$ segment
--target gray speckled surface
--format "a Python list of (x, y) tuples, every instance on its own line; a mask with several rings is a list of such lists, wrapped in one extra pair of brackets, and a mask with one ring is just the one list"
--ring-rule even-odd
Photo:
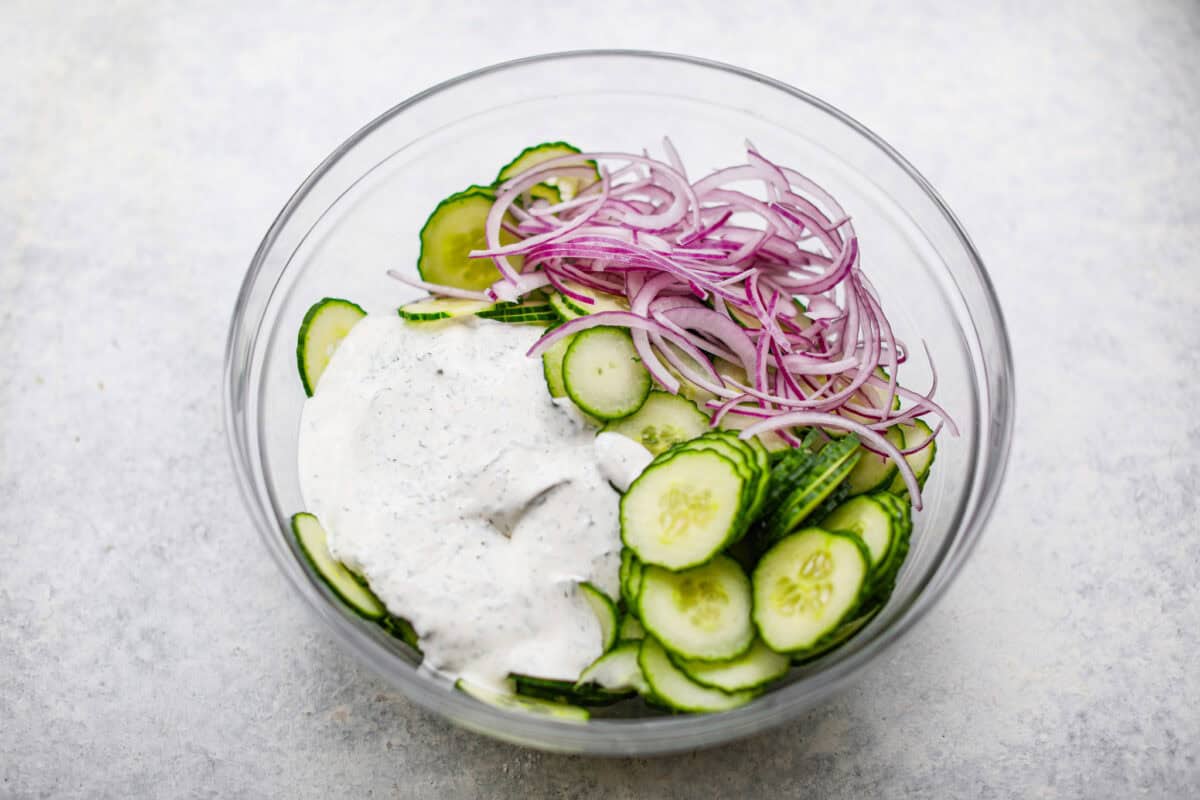
[[(0, 783), (0, 797), (740, 797), (1198, 797), (1200, 789), (1200, 529), (1197, 524), (1200, 339), (1200, 9), (1194, 0), (1141, 2), (972, 4), (835, 5), (688, 3), (688, 10), (642, 10), (638, 4), (527, 3), (474, 16), (449, 3), (191, 5), (126, 2), (58, 5), (8, 0), (0, 9), (0, 348)], [(609, 45), (689, 51), (764, 71), (822, 96), (872, 126), (923, 170), (964, 220), (990, 267), (1011, 326), (1018, 368), (1018, 435), (1006, 489), (975, 556), (944, 601), (862, 686), (781, 731), (703, 754), (623, 762), (540, 755), (459, 731), (416, 709), (348, 657), (294, 599), (252, 533), (232, 482), (221, 426), (218, 386), (226, 323), (246, 263), (274, 214), (310, 168), (368, 118), (428, 84), (490, 61), (562, 47)]]

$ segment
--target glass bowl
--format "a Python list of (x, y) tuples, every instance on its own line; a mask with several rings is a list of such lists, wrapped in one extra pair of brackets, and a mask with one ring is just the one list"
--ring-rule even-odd
[[(616, 755), (645, 755), (711, 746), (791, 720), (844, 687), (927, 612), (962, 566), (982, 529), (1001, 485), (1013, 424), (1012, 364), (1006, 331), (989, 279), (967, 235), (928, 183), (886, 143), (849, 117), (810, 95), (753, 72), (695, 58), (636, 51), (587, 51), (538, 56), (489, 67), (432, 87), (391, 109), (353, 135), (305, 180), (271, 226), (250, 265), (233, 313), (225, 363), (226, 425), (239, 487), (264, 544), (295, 590), (350, 649), (417, 703), (467, 728), (508, 741), (555, 751)], [(594, 150), (654, 151), (668, 134), (694, 175), (741, 159), (747, 138), (766, 156), (801, 170), (832, 192), (853, 217), (862, 244), (863, 262), (901, 339), (927, 342), (938, 367), (938, 399), (957, 418), (960, 438), (940, 437), (937, 462), (925, 491), (926, 507), (917, 517), (912, 547), (890, 602), (871, 624), (845, 646), (793, 672), (783, 684), (741, 709), (714, 715), (662, 715), (634, 710), (580, 724), (503, 711), (483, 704), (418, 669), (416, 653), (340, 605), (302, 561), (288, 527), (290, 515), (303, 509), (296, 464), (298, 422), (304, 398), (296, 369), (295, 336), (308, 305), (325, 295), (352, 299), (371, 312), (388, 313), (417, 294), (386, 276), (387, 269), (415, 270), (419, 229), (438, 200), (473, 183), (488, 182), (500, 166), (529, 143), (563, 139)], [(920, 388), (931, 376), (919, 357), (904, 369), (905, 382)]]

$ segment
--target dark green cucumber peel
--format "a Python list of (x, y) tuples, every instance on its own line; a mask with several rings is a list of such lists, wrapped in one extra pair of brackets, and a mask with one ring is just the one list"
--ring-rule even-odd
[(511, 678), (519, 695), (571, 705), (601, 706), (610, 705), (636, 695), (635, 691), (616, 691), (602, 688), (593, 684), (578, 686), (572, 682), (517, 674), (512, 674)]
[(824, 446), (814, 459), (809, 468), (796, 482), (788, 495), (767, 517), (761, 527), (761, 540), (763, 545), (768, 546), (800, 527), (821, 503), (842, 483), (861, 456), (858, 439), (853, 435), (847, 435)]
[(313, 304), (306, 313), (303, 319), (297, 335), (296, 357), (298, 370), (306, 396), (312, 397), (316, 388), (311, 380), (306, 367), (304, 350), (309, 330), (314, 321), (321, 311), (329, 304), (334, 303), (343, 304), (355, 309), (365, 316), (367, 312), (359, 305), (350, 301), (340, 298), (325, 297)]

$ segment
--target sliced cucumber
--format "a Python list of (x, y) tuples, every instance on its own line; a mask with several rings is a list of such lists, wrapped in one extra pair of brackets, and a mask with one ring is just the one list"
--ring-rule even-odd
[(547, 301), (539, 299), (516, 303), (500, 302), (476, 312), (476, 316), (502, 322), (518, 324), (543, 324), (559, 321), (559, 315)]
[(585, 722), (591, 718), (588, 710), (577, 706), (509, 693), (500, 692), (459, 679), (455, 684), (456, 688), (480, 701), (501, 709), (551, 717), (559, 720), (571, 722)]
[(563, 378), (563, 358), (572, 341), (572, 335), (556, 341), (542, 353), (543, 374), (550, 394), (553, 398), (567, 397), (566, 387)]
[(618, 433), (640, 443), (656, 456), (673, 445), (699, 436), (708, 429), (708, 417), (691, 401), (677, 395), (655, 390), (651, 391), (640, 409), (626, 418), (608, 423), (603, 430)]
[(292, 528), (300, 548), (319, 577), (335, 594), (358, 614), (368, 619), (378, 620), (388, 612), (382, 603), (350, 570), (333, 558), (328, 549), (326, 532), (314, 515), (303, 512), (294, 515), (291, 522)]
[(848, 531), (858, 536), (866, 546), (870, 557), (870, 565), (873, 569), (883, 562), (898, 534), (893, 516), (876, 497), (859, 495), (841, 504), (821, 521), (820, 525), (823, 529), (833, 531)]
[(902, 496), (886, 492), (876, 492), (872, 496), (888, 510), (903, 535), (907, 535), (912, 532), (911, 503), (906, 494)]
[(508, 677), (512, 681), (517, 695), (570, 705), (595, 706), (609, 705), (633, 695), (629, 688), (618, 691), (605, 689), (593, 685), (581, 686), (574, 682), (554, 679), (549, 679), (520, 674), (513, 674)]
[(808, 663), (828, 653), (844, 644), (865, 627), (874, 617), (883, 605), (874, 605), (867, 613), (857, 612), (854, 619), (844, 623), (831, 634), (823, 639), (811, 648), (797, 652), (792, 655), (792, 663), (797, 665)]
[[(923, 487), (936, 456), (937, 445), (931, 428), (922, 420), (917, 420), (911, 425), (900, 425), (904, 432), (905, 448), (909, 449), (919, 446), (933, 439), (928, 446), (904, 456), (915, 475), (919, 486)], [(907, 494), (907, 488), (901, 476), (897, 473), (888, 489), (895, 494)]]
[(594, 613), (600, 626), (601, 636), (602, 652), (606, 652), (612, 648), (616, 641), (618, 622), (616, 604), (607, 594), (589, 582), (584, 582), (578, 585), (584, 598)]
[(790, 666), (790, 657), (774, 652), (760, 639), (755, 639), (754, 643), (743, 655), (727, 661), (710, 662), (683, 659), (671, 656), (673, 663), (695, 682), (703, 686), (727, 692), (758, 689), (786, 674)]
[(664, 461), (648, 466), (620, 499), (621, 540), (642, 562), (679, 570), (706, 563), (734, 538), (741, 518), (744, 481), (736, 466), (726, 457), (713, 451), (679, 451)]
[(645, 631), (639, 620), (634, 614), (630, 613), (623, 616), (620, 621), (617, 634), (618, 644), (627, 642), (640, 641), (645, 635)]
[[(568, 143), (560, 141), (543, 143), (526, 148), (500, 170), (496, 179), (497, 184), (501, 183), (549, 160), (563, 156), (581, 153), (579, 149)], [(535, 185), (530, 192), (534, 197), (542, 197), (552, 202), (558, 202), (560, 197), (565, 200), (571, 199), (587, 184), (593, 182), (572, 176), (554, 176), (549, 178), (542, 184)], [(580, 159), (579, 166), (590, 166), (595, 174), (595, 180), (599, 180), (599, 173), (595, 161)]]
[(760, 506), (765, 497), (768, 474), (761, 469), (761, 462), (755, 448), (732, 433), (723, 431), (711, 431), (680, 445), (678, 450), (711, 450), (723, 455), (733, 462), (744, 481), (742, 498), (740, 503), (741, 515), (730, 542), (740, 540), (757, 514)]
[(579, 312), (566, 302), (566, 297), (557, 292), (553, 292), (549, 295), (548, 302), (557, 315), (564, 321), (578, 318), (586, 315), (585, 313)]
[(639, 652), (639, 665), (656, 701), (675, 710), (693, 712), (717, 712), (729, 710), (745, 704), (754, 698), (757, 693), (753, 691), (743, 691), (731, 693), (704, 687), (694, 682), (672, 662), (664, 648), (653, 637), (647, 637), (641, 644)]
[(419, 653), (421, 652), (418, 635), (410, 623), (404, 618), (389, 614), (379, 620), (380, 626), (391, 635), (403, 641)]
[(773, 546), (761, 559), (753, 574), (754, 622), (764, 642), (776, 652), (794, 652), (811, 647), (833, 631), (852, 614), (862, 599), (869, 569), (869, 555), (861, 541), (851, 534), (808, 528), (788, 536)]
[(594, 291), (575, 282), (568, 280), (563, 283), (565, 288), (578, 295), (589, 298), (592, 302), (585, 302), (566, 294), (560, 294), (562, 302), (577, 316), (583, 316), (608, 311), (629, 311), (630, 307), (628, 301), (622, 297)]
[(842, 482), (857, 463), (862, 453), (857, 437), (852, 434), (833, 441), (824, 446), (784, 500), (771, 513), (765, 524), (763, 544), (770, 545), (801, 525), (805, 520)]
[(642, 364), (628, 332), (618, 328), (604, 326), (589, 329), (576, 333), (564, 356), (562, 366), (564, 382), (567, 394), (583, 411), (599, 419), (612, 420), (629, 416), (640, 409), (649, 394), (652, 383), (649, 373)]
[(407, 321), (420, 322), (435, 321), (472, 316), (492, 308), (495, 304), (485, 301), (457, 298), (443, 298), (439, 297), (419, 300), (398, 308), (399, 315)]
[(314, 393), (320, 377), (328, 365), (340, 342), (366, 313), (361, 307), (347, 300), (334, 298), (324, 298), (310, 307), (302, 321), (297, 340), (297, 364), (306, 395), (311, 397)]
[(745, 652), (754, 641), (754, 629), (751, 620), (752, 595), (750, 582), (737, 562), (727, 556), (718, 556), (707, 564), (676, 573), (653, 565), (645, 568), (638, 597), (639, 617), (647, 632), (673, 653), (688, 659), (717, 661), (735, 658)]
[(637, 615), (637, 600), (640, 589), (644, 567), (629, 548), (625, 547), (621, 550), (623, 563), (628, 557), (628, 565), (622, 579), (621, 590), (627, 609), (633, 614)]
[[(891, 484), (898, 471), (897, 465), (891, 457), (864, 450), (859, 460), (847, 477), (846, 484), (851, 495), (859, 495), (885, 489)], [(905, 438), (900, 426), (892, 426), (883, 437), (902, 451), (905, 446)]]
[[(432, 283), (477, 291), (483, 290), (500, 278), (499, 272), (492, 260), (488, 258), (471, 259), (468, 254), (473, 250), (487, 248), (486, 233), (486, 221), (495, 200), (495, 192), (488, 187), (472, 186), (445, 199), (435, 208), (420, 232), (421, 249), (418, 261), (418, 270), (423, 280)], [(502, 229), (499, 239), (502, 245), (513, 243), (517, 238)], [(516, 269), (520, 269), (521, 257), (512, 256), (508, 259)]]
[(647, 693), (649, 689), (638, 663), (638, 655), (641, 642), (632, 640), (621, 644), (603, 655), (582, 672), (575, 686), (577, 691), (593, 687), (609, 692), (630, 692)]
[(909, 550), (912, 527), (910, 506), (906, 497), (898, 497), (889, 493), (882, 492), (871, 496), (890, 512), (893, 522), (893, 540), (885, 559), (874, 567), (871, 576), (871, 601), (881, 606), (886, 603), (893, 589), (900, 570)]

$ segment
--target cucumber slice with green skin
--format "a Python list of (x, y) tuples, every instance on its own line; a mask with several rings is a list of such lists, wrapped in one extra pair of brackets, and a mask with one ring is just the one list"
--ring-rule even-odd
[(638, 663), (638, 655), (640, 648), (640, 640), (625, 642), (603, 655), (583, 671), (575, 685), (576, 691), (597, 690), (613, 693), (625, 693), (623, 697), (635, 692), (641, 694), (647, 693), (649, 689)]
[(866, 546), (869, 554), (871, 569), (876, 568), (887, 556), (892, 544), (898, 537), (898, 529), (890, 512), (875, 497), (860, 495), (840, 505), (820, 522), (820, 528), (832, 531), (848, 531), (858, 536)]
[(587, 722), (590, 718), (590, 713), (587, 709), (571, 705), (496, 691), (492, 689), (472, 684), (460, 679), (455, 684), (455, 688), (486, 704), (505, 710), (544, 716), (568, 722)]
[(590, 298), (593, 302), (587, 303), (565, 294), (559, 294), (563, 303), (577, 316), (583, 316), (608, 311), (629, 311), (630, 307), (629, 303), (625, 298), (594, 291), (577, 283), (568, 280), (563, 282), (565, 288), (576, 294)]
[(912, 532), (911, 505), (906, 495), (902, 497), (888, 492), (876, 492), (871, 496), (883, 506), (891, 515), (898, 528), (905, 536)]
[(641, 408), (629, 417), (606, 424), (603, 430), (618, 433), (640, 443), (654, 455), (659, 455), (674, 445), (701, 435), (708, 429), (708, 417), (691, 401), (680, 396), (655, 390), (650, 392)]
[(653, 565), (645, 568), (638, 597), (639, 617), (646, 631), (671, 652), (684, 658), (705, 661), (722, 661), (738, 657), (750, 648), (755, 636), (751, 618), (752, 595), (750, 582), (737, 562), (727, 556), (718, 556), (707, 564), (676, 573)]
[(565, 322), (574, 319), (587, 315), (576, 311), (572, 306), (568, 305), (564, 296), (559, 293), (555, 292), (549, 295), (548, 303), (559, 317)]
[(401, 640), (420, 653), (419, 640), (418, 636), (411, 624), (406, 619), (393, 615), (388, 615), (379, 620), (380, 626), (391, 635)]
[(499, 302), (475, 313), (477, 317), (503, 322), (518, 324), (544, 324), (559, 321), (559, 315), (547, 301), (534, 300), (520, 303)]
[(320, 377), (324, 372), (341, 341), (366, 313), (361, 307), (347, 300), (335, 298), (324, 298), (311, 306), (305, 314), (298, 333), (296, 354), (299, 372), (306, 395), (310, 397), (314, 394)]
[(870, 602), (882, 606), (890, 596), (910, 546), (912, 526), (907, 499), (897, 497), (888, 493), (878, 493), (871, 496), (884, 507), (889, 509), (894, 523), (894, 538), (888, 553), (883, 561), (875, 566), (870, 577)]
[(563, 379), (567, 394), (580, 409), (596, 418), (608, 421), (630, 416), (642, 407), (651, 390), (652, 380), (637, 354), (631, 337), (627, 331), (613, 327), (603, 326), (576, 332), (563, 358)]
[(485, 301), (457, 298), (427, 298), (404, 305), (398, 309), (399, 315), (407, 321), (420, 322), (437, 321), (472, 316), (493, 308), (495, 304)]
[(290, 523), (300, 548), (318, 576), (337, 596), (359, 615), (370, 620), (378, 620), (386, 614), (387, 610), (379, 599), (357, 579), (353, 573), (331, 555), (328, 549), (326, 533), (315, 516), (305, 512), (294, 514)]
[(623, 598), (630, 613), (637, 615), (637, 600), (640, 589), (644, 567), (629, 548), (622, 548), (622, 559), (628, 554), (629, 562), (621, 587)]
[(717, 712), (729, 710), (745, 704), (758, 695), (756, 691), (743, 691), (731, 693), (704, 687), (694, 682), (672, 662), (663, 646), (652, 637), (647, 637), (640, 645), (638, 662), (655, 701), (674, 710), (692, 712)]
[(741, 538), (750, 520), (751, 507), (756, 497), (759, 480), (757, 461), (752, 451), (748, 448), (742, 448), (739, 444), (717, 435), (706, 434), (700, 437), (683, 443), (678, 447), (678, 451), (698, 451), (709, 450), (725, 456), (734, 464), (743, 481), (743, 493), (739, 505), (742, 512), (733, 539)]
[[(904, 456), (915, 475), (919, 486), (923, 488), (936, 456), (937, 444), (931, 428), (922, 420), (917, 420), (911, 425), (903, 425), (897, 426), (903, 429), (906, 448), (912, 448), (933, 440), (925, 447), (917, 451)], [(907, 489), (901, 476), (897, 473), (888, 489), (892, 494), (907, 494)]]
[(761, 639), (756, 639), (748, 651), (737, 658), (721, 662), (708, 662), (683, 659), (672, 655), (671, 659), (675, 665), (696, 683), (706, 687), (727, 692), (758, 689), (786, 675), (790, 667), (790, 657), (772, 651)]
[[(468, 254), (473, 250), (487, 248), (486, 233), (486, 221), (495, 200), (495, 191), (487, 187), (472, 186), (441, 201), (427, 220), (420, 233), (421, 249), (418, 261), (418, 270), (422, 279), (427, 282), (482, 292), (501, 276), (493, 261), (487, 258), (471, 259)], [(499, 238), (502, 246), (516, 241), (516, 237), (502, 229)], [(518, 271), (523, 259), (511, 255), (508, 259)]]
[(805, 446), (797, 448), (790, 448), (772, 467), (765, 495), (764, 506), (769, 509), (776, 509), (782, 504), (808, 472), (815, 460), (815, 456)]
[(811, 466), (784, 501), (772, 513), (765, 526), (765, 543), (769, 545), (796, 529), (845, 479), (860, 458), (862, 453), (857, 437), (852, 434), (828, 443), (816, 457)]
[[(897, 475), (899, 467), (891, 457), (864, 450), (860, 459), (848, 476), (846, 482), (851, 495), (859, 495), (886, 489)], [(900, 426), (893, 426), (884, 434), (884, 438), (902, 451), (905, 446), (905, 438)]]
[(574, 337), (568, 336), (552, 344), (542, 355), (543, 373), (546, 384), (551, 397), (556, 398), (566, 397), (567, 393), (565, 383), (563, 379), (563, 358)]
[(799, 651), (793, 654), (791, 660), (794, 665), (800, 665), (809, 663), (831, 652), (847, 642), (870, 622), (882, 607), (882, 605), (875, 605), (867, 613), (857, 612), (855, 619), (842, 624), (835, 632), (807, 650)]
[[(581, 152), (578, 148), (566, 142), (559, 141), (544, 143), (525, 148), (510, 162), (499, 170), (495, 183), (499, 184), (526, 171), (539, 164), (552, 159)], [(583, 186), (591, 182), (571, 176), (550, 177), (542, 184), (535, 185), (529, 192), (535, 197), (544, 197), (552, 202), (558, 202), (558, 198), (568, 200), (574, 197)], [(595, 174), (595, 180), (601, 179), (595, 161), (581, 159), (578, 166), (590, 166)], [(552, 190), (554, 199), (545, 190)], [(539, 191), (539, 187), (545, 188)]]
[(631, 613), (623, 616), (619, 624), (617, 637), (618, 641), (618, 646), (622, 643), (639, 641), (645, 637), (645, 630), (636, 616)]
[(673, 570), (682, 570), (707, 562), (734, 539), (741, 516), (744, 479), (729, 459), (711, 450), (676, 452), (670, 459), (647, 467), (620, 499), (621, 540), (642, 563), (658, 565)]
[(633, 691), (628, 689), (617, 691), (604, 689), (593, 685), (580, 686), (574, 682), (543, 678), (513, 673), (509, 677), (518, 695), (568, 705), (595, 706), (609, 705), (632, 696)]
[(753, 620), (763, 640), (775, 652), (788, 653), (811, 648), (852, 616), (862, 600), (869, 572), (869, 555), (864, 544), (851, 534), (808, 528), (783, 538), (765, 553), (753, 573), (752, 582), (754, 597)]
[(607, 594), (589, 582), (584, 582), (579, 585), (581, 593), (595, 615), (600, 627), (601, 635), (602, 652), (606, 652), (612, 648), (616, 642), (618, 619), (616, 604)]

